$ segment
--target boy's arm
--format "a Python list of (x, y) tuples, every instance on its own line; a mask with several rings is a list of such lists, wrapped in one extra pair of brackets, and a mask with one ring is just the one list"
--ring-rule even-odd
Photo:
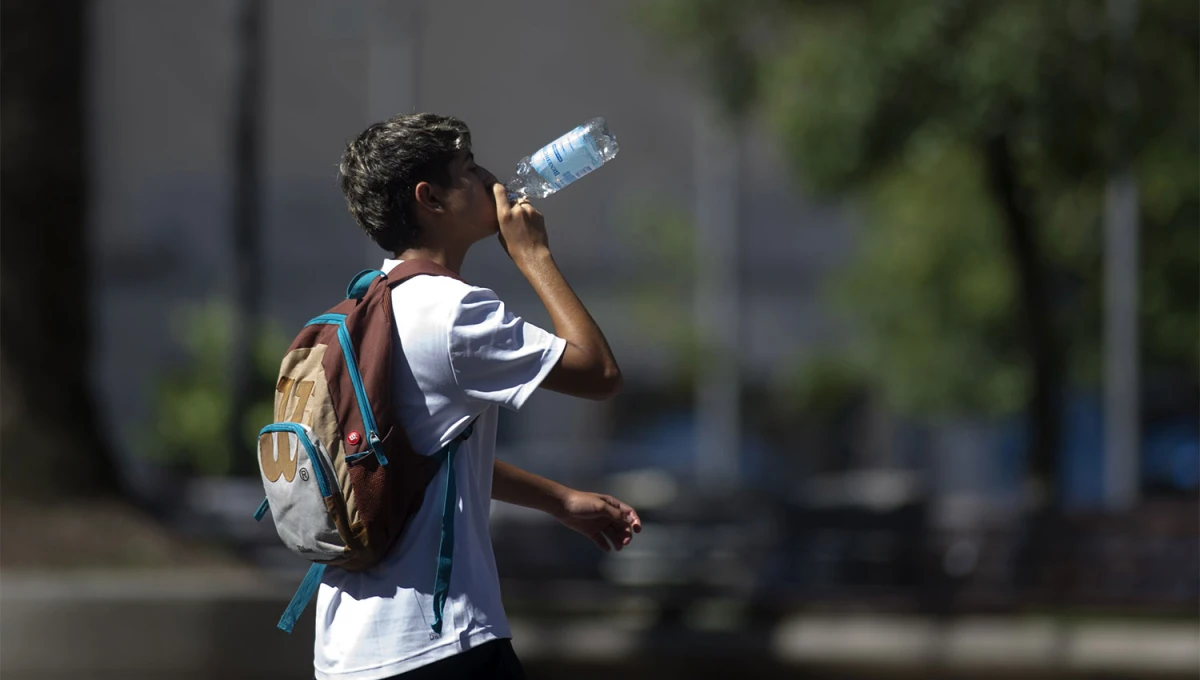
[(543, 216), (527, 201), (511, 202), (503, 185), (498, 183), (493, 186), (502, 243), (515, 264), (537, 293), (551, 318), (555, 333), (568, 343), (560, 360), (542, 382), (541, 386), (554, 391), (591, 399), (605, 399), (614, 396), (621, 388), (623, 379), (615, 358), (602, 332), (560, 272), (550, 252)]
[(495, 458), (492, 488), (492, 499), (538, 510), (556, 516), (563, 508), (570, 489), (561, 484), (526, 471)]
[(586, 536), (605, 552), (610, 550), (609, 543), (618, 550), (629, 544), (633, 533), (641, 532), (641, 521), (632, 507), (610, 496), (575, 490), (496, 459), (494, 463), (492, 491), (492, 499), (546, 512), (568, 527)]

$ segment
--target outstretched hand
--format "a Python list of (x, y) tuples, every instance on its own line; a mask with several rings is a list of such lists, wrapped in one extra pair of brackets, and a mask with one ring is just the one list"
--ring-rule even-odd
[(564, 525), (587, 537), (606, 553), (614, 547), (619, 551), (631, 542), (633, 534), (641, 532), (642, 526), (640, 518), (632, 507), (608, 495), (573, 490), (565, 497), (562, 508), (553, 516)]

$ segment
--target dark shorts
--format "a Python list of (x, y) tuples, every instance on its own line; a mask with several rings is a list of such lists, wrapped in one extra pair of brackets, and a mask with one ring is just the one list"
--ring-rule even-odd
[(508, 638), (490, 641), (456, 655), (396, 676), (394, 680), (455, 680), (459, 679), (506, 680), (525, 680), (525, 674)]

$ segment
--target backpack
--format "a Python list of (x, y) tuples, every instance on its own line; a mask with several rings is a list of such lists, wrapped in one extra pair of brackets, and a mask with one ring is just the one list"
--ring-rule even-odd
[[(266, 497), (253, 516), (260, 521), (269, 508), (279, 537), (289, 549), (313, 563), (277, 625), (288, 634), (317, 588), (328, 564), (355, 572), (373, 567), (388, 553), (420, 507), (427, 487), (443, 463), (450, 467), (460, 443), (470, 436), (471, 424), (444, 448), (429, 457), (416, 453), (394, 412), (392, 399), (393, 371), (393, 339), (397, 333), (390, 289), (418, 275), (460, 277), (436, 263), (409, 259), (388, 273), (368, 269), (355, 276), (348, 286), (346, 300), (308, 322), (293, 341), (283, 359), (276, 388), (274, 418), (259, 434), (257, 452)], [(442, 530), (434, 588), (434, 607), (431, 640), (439, 637), (452, 564), (455, 476), (451, 467), (443, 505)]]

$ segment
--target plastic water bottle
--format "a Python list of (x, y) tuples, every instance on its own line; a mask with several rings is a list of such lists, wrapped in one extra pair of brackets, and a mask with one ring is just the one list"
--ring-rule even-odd
[(511, 199), (524, 198), (543, 198), (560, 190), (614, 158), (619, 149), (616, 137), (609, 130), (604, 118), (593, 118), (518, 162), (515, 175), (505, 184)]

